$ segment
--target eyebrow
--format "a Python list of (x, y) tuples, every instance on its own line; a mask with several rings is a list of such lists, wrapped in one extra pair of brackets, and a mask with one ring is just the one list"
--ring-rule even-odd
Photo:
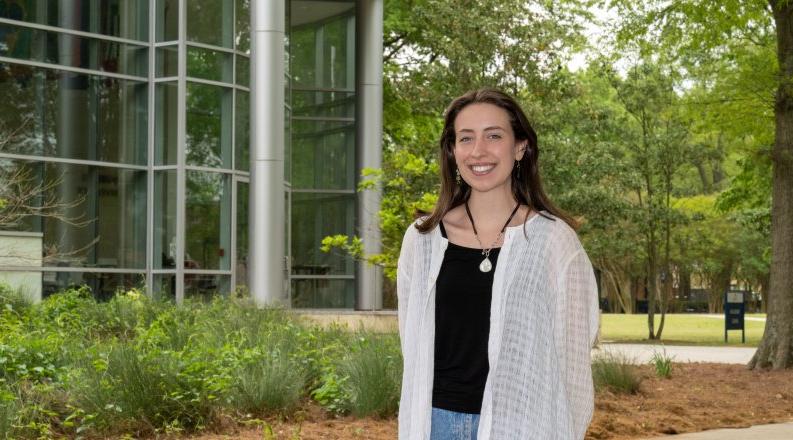
[[(490, 127), (486, 127), (483, 131), (496, 130), (503, 130), (505, 129), (499, 126), (488, 126)], [(465, 128), (466, 129), (461, 129), (457, 131), (457, 133), (468, 132), (474, 132), (474, 130)]]

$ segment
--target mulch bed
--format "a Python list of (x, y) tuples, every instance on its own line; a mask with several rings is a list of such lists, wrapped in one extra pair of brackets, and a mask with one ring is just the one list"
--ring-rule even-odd
[[(615, 394), (608, 392), (599, 393), (596, 398), (596, 409), (586, 440), (617, 439), (633, 439), (721, 428), (747, 427), (753, 425), (793, 421), (793, 371), (751, 371), (740, 365), (694, 363), (674, 365), (671, 379), (656, 378), (650, 366), (638, 367), (644, 379), (638, 393), (634, 395)], [(268, 420), (276, 439), (370, 439), (374, 440), (395, 439), (397, 435), (396, 419), (355, 419), (351, 417), (336, 418), (310, 403), (289, 420)], [(229, 427), (221, 433), (210, 433), (188, 438), (195, 440), (241, 439), (264, 439), (262, 427), (248, 428)]]

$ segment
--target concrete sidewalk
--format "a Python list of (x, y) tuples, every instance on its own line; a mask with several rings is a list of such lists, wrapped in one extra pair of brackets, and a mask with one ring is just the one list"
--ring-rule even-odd
[(793, 439), (793, 422), (785, 423), (762, 425), (753, 426), (749, 428), (739, 429), (721, 429), (692, 433), (655, 437), (644, 439), (647, 440), (655, 440), (668, 438), (678, 440), (789, 440)]
[(611, 353), (621, 355), (634, 364), (644, 364), (649, 363), (655, 353), (660, 353), (672, 358), (673, 362), (706, 362), (736, 364), (745, 364), (749, 362), (756, 351), (756, 347), (728, 347), (663, 345), (611, 343), (602, 342), (599, 347), (592, 350), (592, 356), (597, 356), (606, 353)]

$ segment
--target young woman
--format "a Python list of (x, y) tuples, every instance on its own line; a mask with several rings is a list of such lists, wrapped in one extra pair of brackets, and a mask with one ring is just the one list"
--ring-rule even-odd
[(440, 143), (441, 191), (433, 213), (416, 221), (405, 233), (398, 265), (399, 326), (404, 363), (399, 419), (399, 439), (421, 440), (504, 439), (537, 440), (582, 440), (593, 412), (593, 386), (590, 367), (590, 351), (598, 329), (598, 293), (592, 266), (574, 231), (575, 222), (552, 204), (543, 191), (539, 175), (537, 136), (517, 102), (497, 90), (485, 89), (468, 93), (454, 100), (446, 111)]

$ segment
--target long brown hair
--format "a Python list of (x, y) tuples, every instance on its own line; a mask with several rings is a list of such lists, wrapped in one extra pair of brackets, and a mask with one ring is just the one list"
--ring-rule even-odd
[(537, 211), (544, 210), (563, 220), (574, 229), (578, 229), (578, 222), (553, 204), (543, 190), (538, 168), (538, 160), (539, 152), (537, 142), (537, 135), (520, 106), (512, 97), (498, 90), (485, 88), (468, 92), (453, 100), (445, 112), (445, 121), (440, 140), (439, 158), (441, 183), (439, 199), (432, 213), (423, 221), (415, 224), (420, 233), (428, 233), (436, 227), (448, 211), (464, 203), (470, 197), (471, 187), (464, 181), (457, 185), (455, 178), (456, 163), (454, 157), (455, 139), (454, 122), (461, 110), (471, 104), (483, 103), (492, 104), (507, 111), (515, 141), (527, 141), (525, 151), (520, 161), (520, 167), (515, 167), (511, 175), (511, 185), (513, 196), (520, 204), (524, 204)]

